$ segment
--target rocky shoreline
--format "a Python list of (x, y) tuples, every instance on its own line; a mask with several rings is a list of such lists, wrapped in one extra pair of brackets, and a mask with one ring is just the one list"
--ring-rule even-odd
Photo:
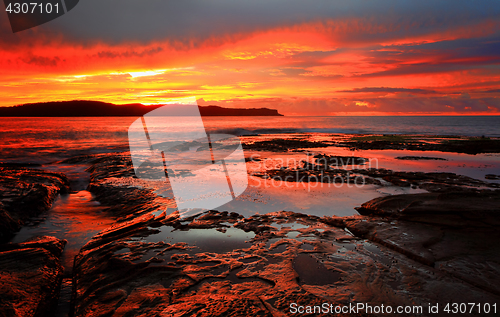
[(275, 138), (267, 140), (253, 140), (245, 143), (244, 147), (249, 150), (279, 152), (296, 151), (303, 151), (304, 148), (320, 148), (332, 146), (347, 148), (354, 150), (385, 150), (390, 149), (416, 151), (434, 151), (460, 153), (470, 154), (473, 155), (483, 153), (500, 153), (500, 138), (476, 137), (408, 135), (390, 135), (341, 136), (327, 140), (308, 140), (300, 136), (289, 138)]
[(60, 262), (60, 258), (67, 240), (61, 240), (54, 237), (43, 236), (30, 239), (23, 243), (15, 244), (8, 243), (0, 245), (0, 315), (5, 316), (51, 316), (57, 304), (64, 270)]
[(0, 165), (0, 189), (2, 193), (0, 200), (0, 243), (8, 241), (16, 231), (20, 229), (28, 219), (48, 210), (59, 194), (69, 193), (70, 187), (68, 178), (63, 173), (50, 172), (38, 169), (34, 169), (18, 166), (4, 167)]
[[(183, 219), (170, 205), (171, 200), (157, 195), (153, 189), (137, 185), (128, 152), (71, 158), (64, 163), (88, 163), (90, 176), (89, 190), (116, 222), (90, 239), (75, 258), (72, 275), (71, 316), (192, 316), (253, 316), (285, 316), (290, 314), (290, 305), (321, 305), (326, 302), (338, 305), (361, 302), (377, 305), (423, 305), (453, 302), (494, 303), (500, 300), (500, 247), (497, 242), (500, 235), (496, 227), (500, 222), (500, 193), (498, 184), (451, 173), (406, 172), (379, 168), (346, 168), (353, 164), (362, 166), (367, 159), (361, 157), (348, 157), (317, 154), (294, 168), (269, 169), (255, 176), (265, 179), (286, 179), (290, 182), (314, 182), (322, 175), (330, 175), (348, 183), (357, 177), (367, 184), (417, 188), (425, 193), (382, 196), (360, 204), (357, 215), (347, 217), (317, 216), (288, 211), (249, 215), (224, 210), (203, 212)], [(0, 244), (1, 303), (0, 316), (51, 316), (64, 273), (59, 259), (67, 241), (51, 237), (37, 237), (23, 243), (5, 243), (32, 216), (48, 210), (58, 195), (70, 192), (69, 180), (62, 174), (17, 166), (0, 167), (0, 186), (3, 192), (0, 211), (4, 243)], [(248, 150), (278, 152), (291, 145), (292, 152), (325, 147), (325, 142), (284, 140), (275, 144), (271, 142), (246, 144)]]

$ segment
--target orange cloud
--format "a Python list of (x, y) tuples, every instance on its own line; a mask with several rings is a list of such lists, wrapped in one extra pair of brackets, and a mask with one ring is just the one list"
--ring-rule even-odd
[[(457, 28), (439, 25), (426, 31), (414, 31), (415, 26), (408, 21), (392, 24), (379, 20), (356, 18), (340, 18), (276, 27), (248, 32), (235, 32), (230, 36), (213, 36), (199, 43), (190, 45), (167, 40), (144, 43), (126, 42), (115, 44), (96, 42), (89, 44), (69, 44), (56, 35), (50, 40), (45, 36), (27, 44), (1, 48), (0, 79), (1, 107), (30, 102), (78, 99), (88, 99), (119, 103), (141, 102), (147, 104), (164, 103), (173, 98), (191, 96), (235, 107), (252, 106), (266, 106), (279, 109), (283, 113), (320, 114), (357, 113), (377, 111), (381, 113), (412, 112), (417, 113), (436, 112), (498, 113), (498, 92), (484, 92), (498, 86), (500, 75), (498, 69), (499, 57), (493, 53), (496, 44), (487, 42), (500, 26), (500, 22), (489, 19)], [(454, 97), (468, 91), (474, 102), (467, 103)], [(424, 90), (433, 92), (428, 96), (417, 96)], [(470, 44), (459, 42), (466, 39), (478, 40)], [(34, 30), (25, 37), (31, 38), (38, 32)], [(389, 89), (365, 89), (384, 86)], [(483, 50), (472, 47), (476, 42)], [(451, 103), (443, 105), (447, 97)]]

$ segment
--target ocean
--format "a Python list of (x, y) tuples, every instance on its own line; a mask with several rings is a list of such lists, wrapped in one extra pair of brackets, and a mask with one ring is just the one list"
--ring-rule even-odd
[[(287, 116), (283, 117), (203, 117), (206, 130), (210, 133), (226, 133), (238, 135), (296, 133), (399, 134), (451, 135), (500, 137), (500, 116), (392, 116), (328, 117), (298, 117)], [(128, 150), (127, 130), (131, 123), (138, 118), (132, 117), (84, 117), (24, 118), (0, 118), (0, 161), (9, 162), (21, 162), (46, 163), (78, 155), (102, 153)], [(190, 129), (190, 126), (176, 126), (181, 129)]]

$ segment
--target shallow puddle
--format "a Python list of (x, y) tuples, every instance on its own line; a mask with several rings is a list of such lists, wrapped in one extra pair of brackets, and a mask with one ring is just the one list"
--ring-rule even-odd
[(236, 249), (246, 249), (251, 247), (251, 243), (246, 243), (255, 237), (254, 232), (245, 232), (242, 230), (230, 227), (231, 228), (226, 228), (225, 234), (215, 229), (191, 229), (186, 231), (176, 230), (169, 226), (158, 228), (161, 232), (156, 234), (150, 235), (144, 238), (144, 241), (149, 242), (156, 242), (163, 241), (172, 244), (180, 242), (184, 242), (191, 246), (196, 246), (188, 252), (200, 253), (203, 252), (224, 253), (231, 252)]
[(69, 178), (72, 193), (58, 196), (49, 210), (29, 220), (11, 240), (15, 244), (33, 237), (46, 235), (68, 240), (61, 257), (61, 263), (64, 268), (64, 275), (57, 307), (54, 313), (56, 317), (65, 317), (69, 315), (72, 286), (72, 273), (74, 258), (83, 246), (97, 233), (107, 228), (115, 222), (114, 218), (103, 212), (103, 207), (94, 199), (92, 194), (86, 190), (90, 179), (90, 174), (84, 170), (88, 169), (88, 164), (47, 164), (40, 167), (45, 170), (64, 173)]
[(325, 266), (310, 255), (302, 253), (297, 255), (293, 262), (293, 266), (294, 270), (298, 273), (299, 277), (299, 284), (316, 285), (324, 285), (333, 284), (340, 280), (341, 275), (339, 272), (328, 270)]
[(45, 213), (41, 218), (32, 225), (23, 227), (14, 237), (11, 242), (18, 243), (35, 236), (39, 236), (43, 235), (54, 236), (60, 239), (65, 239), (68, 241), (61, 258), (62, 264), (65, 270), (65, 275), (71, 274), (74, 258), (77, 254), (82, 246), (86, 244), (95, 234), (109, 227), (114, 221), (114, 219), (102, 211), (103, 207), (93, 199), (92, 194), (85, 190), (83, 190), (72, 194), (59, 196), (50, 210)]
[[(488, 153), (473, 155), (461, 153), (457, 153), (434, 151), (383, 150), (360, 150), (352, 151), (347, 148), (329, 147), (330, 148), (312, 149), (314, 153), (319, 153), (331, 155), (342, 155), (346, 156), (351, 155), (368, 158), (370, 162), (366, 167), (390, 169), (396, 171), (419, 172), (449, 172), (458, 174), (493, 183), (500, 183), (500, 180), (489, 180), (485, 179), (485, 175), (490, 174), (500, 174), (500, 154), (496, 153)], [(395, 157), (412, 156), (442, 158), (446, 160), (400, 160)]]

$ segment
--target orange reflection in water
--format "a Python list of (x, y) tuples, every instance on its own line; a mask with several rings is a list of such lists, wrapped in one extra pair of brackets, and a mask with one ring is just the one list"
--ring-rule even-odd
[(42, 219), (31, 226), (23, 227), (11, 242), (21, 242), (33, 236), (40, 235), (48, 235), (67, 240), (68, 242), (62, 256), (62, 263), (65, 268), (66, 274), (72, 270), (73, 260), (82, 246), (93, 237), (97, 233), (110, 226), (116, 220), (104, 211), (98, 202), (93, 200), (92, 194), (88, 190), (83, 190), (78, 192), (67, 195), (61, 196), (56, 200), (52, 207), (46, 214), (42, 215)]

